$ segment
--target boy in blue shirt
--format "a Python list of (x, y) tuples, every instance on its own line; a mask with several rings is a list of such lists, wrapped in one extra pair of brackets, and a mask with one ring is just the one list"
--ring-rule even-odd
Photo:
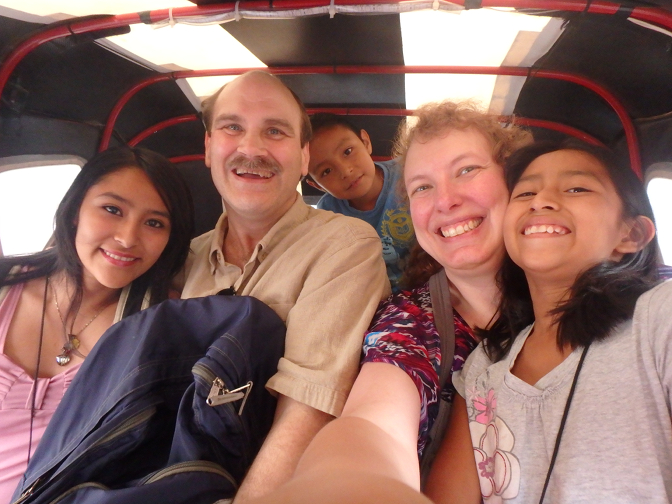
[(310, 154), (308, 184), (327, 193), (319, 201), (316, 207), (364, 220), (375, 228), (382, 241), (384, 258), (392, 288), (396, 292), (408, 251), (414, 241), (414, 232), (407, 204), (398, 197), (396, 187), (400, 172), (396, 160), (375, 163), (371, 157), (372, 147), (369, 136), (365, 130), (357, 128), (346, 119), (338, 115), (321, 113), (311, 116), (313, 137), (309, 144)]

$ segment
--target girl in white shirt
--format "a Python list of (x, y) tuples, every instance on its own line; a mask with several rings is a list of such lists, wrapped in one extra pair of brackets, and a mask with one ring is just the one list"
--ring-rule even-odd
[(669, 418), (672, 381), (672, 321), (672, 281), (657, 286), (657, 248), (652, 211), (641, 183), (629, 168), (620, 167), (608, 151), (573, 142), (561, 144), (541, 143), (523, 148), (509, 159), (506, 175), (511, 197), (504, 219), (504, 238), (509, 258), (500, 272), (502, 295), (499, 320), (484, 334), (485, 339), (467, 361), (455, 385), (462, 398), (455, 400), (451, 425), (431, 477), (431, 497), (437, 502), (572, 502), (669, 502), (672, 497), (672, 426)]

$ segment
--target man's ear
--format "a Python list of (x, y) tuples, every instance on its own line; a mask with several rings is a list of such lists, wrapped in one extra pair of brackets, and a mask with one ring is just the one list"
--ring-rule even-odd
[(322, 192), (326, 192), (323, 188), (316, 183), (312, 178), (311, 175), (307, 175), (304, 180), (310, 186)]
[(301, 156), (302, 162), (301, 173), (302, 177), (306, 177), (308, 174), (308, 169), (310, 157), (309, 143), (308, 142), (301, 148), (302, 152)]
[(620, 254), (633, 253), (640, 251), (653, 239), (656, 233), (655, 226), (651, 219), (645, 216), (640, 215), (623, 224), (626, 226), (621, 242), (616, 247), (615, 252)]
[(373, 154), (372, 153), (372, 146), (371, 142), (370, 137), (366, 131), (367, 130), (361, 129), (360, 132), (360, 139), (367, 149), (369, 155)]
[(211, 164), (210, 163), (210, 151), (209, 147), (211, 138), (211, 136), (206, 130), (204, 142), (205, 154), (204, 162), (207, 167), (210, 168)]

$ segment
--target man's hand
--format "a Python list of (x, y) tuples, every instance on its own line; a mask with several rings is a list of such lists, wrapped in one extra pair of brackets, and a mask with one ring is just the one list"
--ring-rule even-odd
[(299, 459), (317, 432), (334, 417), (283, 395), (279, 395), (274, 423), (259, 453), (253, 463), (235, 498), (235, 504), (240, 504), (250, 499), (262, 496), (274, 490), (291, 477), (298, 463)]

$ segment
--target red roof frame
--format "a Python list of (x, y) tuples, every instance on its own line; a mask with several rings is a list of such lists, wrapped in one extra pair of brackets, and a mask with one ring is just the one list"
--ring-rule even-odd
[(154, 83), (191, 77), (198, 77), (220, 75), (238, 75), (251, 70), (261, 70), (278, 75), (315, 74), (389, 74), (430, 73), (500, 75), (556, 79), (578, 84), (596, 93), (608, 103), (616, 113), (622, 123), (629, 151), (631, 167), (641, 178), (642, 172), (638, 141), (634, 125), (626, 109), (612, 93), (602, 86), (582, 76), (565, 72), (542, 69), (537, 70), (524, 67), (437, 66), (405, 66), (401, 65), (363, 66), (347, 65), (349, 66), (305, 66), (254, 68), (244, 68), (194, 71), (190, 70), (171, 72), (153, 76), (137, 83), (124, 93), (114, 106), (106, 123), (99, 147), (99, 151), (105, 150), (109, 145), (115, 123), (124, 106), (137, 92)]
[[(604, 146), (604, 144), (594, 137), (583, 131), (557, 122), (551, 121), (527, 118), (516, 116), (515, 121), (518, 125), (543, 128), (559, 132), (572, 136), (592, 145)], [(414, 111), (409, 109), (344, 108), (326, 108), (307, 108), (307, 114), (313, 114), (323, 112), (327, 112), (339, 115), (407, 116), (412, 115)], [(130, 147), (135, 147), (143, 140), (160, 131), (174, 125), (201, 120), (200, 116), (196, 114), (190, 114), (169, 119), (155, 124), (144, 130), (127, 142)], [(504, 123), (512, 120), (511, 116), (500, 116), (500, 121)], [(190, 160), (197, 154), (185, 156)], [(181, 159), (184, 156), (177, 156)], [(380, 159), (390, 159), (384, 157)]]
[[(92, 19), (75, 18), (69, 23), (41, 30), (18, 45), (4, 60), (0, 66), (0, 95), (17, 64), (30, 52), (46, 42), (71, 35), (136, 24), (148, 20), (152, 23), (166, 20), (171, 17), (203, 16), (234, 12), (235, 10), (284, 11), (299, 9), (332, 6), (332, 0), (284, 0), (278, 3), (271, 0), (245, 0), (232, 3), (155, 10), (143, 13), (131, 13)], [(625, 11), (634, 19), (651, 23), (672, 30), (672, 13), (660, 8), (650, 7), (631, 7), (617, 2), (582, 0), (480, 0), (477, 7), (507, 7), (519, 9), (546, 10), (612, 15)], [(632, 168), (641, 176), (641, 163), (638, 143), (632, 122), (622, 105), (607, 90), (580, 76), (546, 70), (536, 70), (533, 76), (565, 80), (586, 86), (604, 98), (614, 108), (623, 125), (629, 150)], [(377, 67), (359, 67), (346, 66), (338, 68), (339, 73), (439, 73), (430, 69), (443, 68), (442, 73), (480, 73), (528, 76), (528, 69), (499, 67), (501, 72), (480, 71), (487, 67), (465, 67), (459, 72), (453, 67), (453, 71), (447, 72), (445, 67), (407, 67), (399, 66)], [(335, 67), (292, 67), (296, 70), (303, 68), (303, 73), (337, 73)], [(362, 0), (334, 0), (336, 5), (362, 5)], [(404, 0), (366, 0), (369, 5), (399, 3)], [(451, 0), (454, 5), (471, 7), (474, 2), (467, 0)], [(290, 68), (280, 69), (266, 69), (274, 73), (292, 73)], [(173, 78), (181, 72), (173, 72), (162, 80)], [(316, 71), (321, 68), (329, 68), (324, 71)], [(153, 83), (145, 81), (144, 86)]]

